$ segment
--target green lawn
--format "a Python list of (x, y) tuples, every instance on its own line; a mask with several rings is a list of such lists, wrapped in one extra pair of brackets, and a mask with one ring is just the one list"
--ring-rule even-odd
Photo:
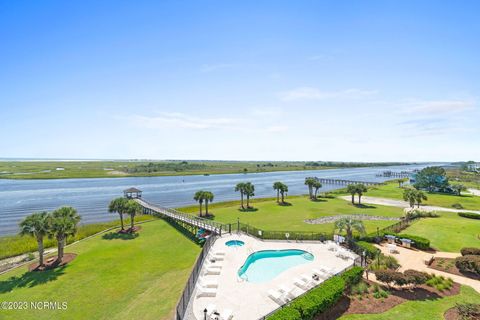
[(47, 301), (68, 302), (67, 311), (10, 311), (0, 310), (0, 319), (153, 319), (171, 319), (174, 307), (189, 275), (200, 248), (161, 219), (143, 224), (138, 238), (126, 240), (115, 238), (110, 240), (97, 236), (66, 248), (66, 252), (73, 252), (78, 254), (77, 258), (65, 267), (46, 272), (26, 272), (26, 267), (22, 267), (0, 276), (0, 301)]
[[(241, 212), (239, 209), (239, 201), (223, 203), (216, 205), (210, 206), (210, 212), (215, 215), (215, 220), (226, 223), (235, 223), (239, 217), (242, 223), (247, 223), (264, 230), (281, 231), (306, 231), (331, 233), (333, 230), (333, 223), (327, 224), (308, 224), (303, 221), (306, 219), (312, 219), (325, 216), (329, 216), (341, 214), (363, 214), (393, 217), (401, 217), (403, 214), (403, 210), (395, 207), (379, 206), (356, 207), (344, 200), (335, 198), (322, 199), (319, 201), (311, 201), (305, 196), (290, 197), (286, 200), (291, 203), (291, 206), (281, 206), (276, 203), (274, 199), (263, 199), (253, 202), (254, 207), (258, 210), (250, 212)], [(378, 227), (383, 228), (396, 222), (394, 221), (363, 221), (368, 232), (373, 232)], [(194, 213), (198, 212), (197, 206), (180, 209), (186, 212)]]
[(422, 219), (414, 223), (402, 232), (428, 238), (431, 242), (431, 246), (437, 250), (451, 252), (459, 252), (462, 247), (480, 247), (480, 239), (477, 237), (480, 236), (480, 220), (471, 219), (460, 217), (456, 213), (448, 212), (437, 212), (441, 216), (438, 218), (432, 218)]
[(390, 320), (394, 319), (411, 320), (422, 320), (426, 319), (431, 320), (443, 320), (443, 313), (450, 308), (455, 306), (456, 303), (478, 303), (480, 300), (480, 294), (470, 287), (466, 286), (462, 286), (460, 294), (435, 300), (413, 301), (409, 301), (401, 304), (381, 314), (366, 314), (350, 315), (344, 316), (338, 319), (345, 320)]
[[(442, 194), (432, 193), (427, 193), (428, 200), (423, 203), (427, 205), (438, 206), (448, 208), (452, 208), (452, 205), (456, 203), (460, 203), (465, 209), (470, 210), (480, 210), (480, 197), (478, 196), (467, 195), (467, 194), (461, 196), (453, 195)], [(403, 200), (403, 189), (398, 187), (398, 183), (387, 183), (389, 184), (369, 188), (368, 192), (364, 195), (369, 196), (395, 199), (399, 199)]]

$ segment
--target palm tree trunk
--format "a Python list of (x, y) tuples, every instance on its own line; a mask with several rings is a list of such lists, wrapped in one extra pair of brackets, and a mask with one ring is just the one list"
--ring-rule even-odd
[(351, 196), (351, 200), (352, 204), (356, 203), (354, 201), (354, 195), (356, 194), (352, 193)]
[(205, 201), (206, 210), (205, 213), (206, 211), (206, 216), (208, 216), (208, 200)]
[(250, 196), (247, 192), (247, 209), (250, 208), (249, 203), (249, 198)]
[(39, 265), (40, 267), (44, 265), (44, 259), (43, 254), (44, 256), (44, 251), (43, 238), (39, 237), (41, 238), (37, 238), (38, 247), (39, 257)]
[(282, 199), (282, 204), (286, 203), (284, 201), (284, 194), (282, 191), (281, 195)]
[(280, 193), (278, 188), (277, 191), (277, 204), (279, 201), (279, 193)]
[(131, 232), (135, 231), (134, 230), (134, 219), (135, 215), (131, 215)]
[(241, 192), (241, 208), (244, 209), (244, 203), (243, 196), (243, 192)]
[(121, 225), (121, 229), (123, 232), (124, 228), (123, 214), (119, 213), (120, 217)]
[(199, 217), (202, 217), (202, 204), (203, 203), (199, 202)]
[(61, 237), (57, 237), (57, 261), (59, 264), (62, 260), (64, 252), (63, 236)]
[(359, 204), (361, 204), (361, 199), (362, 195), (360, 194), (358, 194)]

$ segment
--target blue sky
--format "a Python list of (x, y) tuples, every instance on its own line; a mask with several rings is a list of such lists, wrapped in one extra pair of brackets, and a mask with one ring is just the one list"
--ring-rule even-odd
[(429, 161), (480, 160), (479, 118), (480, 36), (479, 4), (475, 1), (312, 1), (129, 1), (0, 1), (0, 135), (0, 156), (5, 157), (196, 159), (390, 161)]

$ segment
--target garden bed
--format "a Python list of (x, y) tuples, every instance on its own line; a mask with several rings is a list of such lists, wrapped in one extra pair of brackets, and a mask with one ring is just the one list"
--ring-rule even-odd
[(57, 267), (66, 265), (67, 264), (76, 258), (77, 254), (71, 253), (65, 253), (63, 256), (62, 261), (58, 264), (56, 260), (56, 256), (45, 258), (44, 265), (42, 268), (39, 268), (39, 263), (37, 262), (33, 263), (28, 266), (28, 270), (31, 271), (43, 271), (53, 269)]
[(480, 276), (473, 273), (470, 273), (462, 272), (456, 267), (454, 258), (435, 258), (431, 264), (430, 263), (429, 268), (445, 272), (452, 274), (466, 277), (472, 279), (476, 280), (480, 280)]

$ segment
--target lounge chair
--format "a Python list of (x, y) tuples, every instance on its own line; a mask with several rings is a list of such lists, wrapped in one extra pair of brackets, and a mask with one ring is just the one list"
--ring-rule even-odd
[(222, 256), (226, 255), (226, 252), (221, 250), (216, 250), (218, 251), (213, 252), (213, 255), (221, 256), (224, 255)]
[(334, 268), (332, 267), (320, 266), (318, 269), (331, 276), (331, 275), (335, 275), (336, 273)]
[(316, 269), (312, 269), (313, 274), (318, 276), (319, 278), (323, 279), (327, 279), (330, 275), (324, 271), (322, 270)]
[(208, 268), (204, 268), (203, 275), (219, 275), (221, 272), (221, 268), (210, 268), (206, 267)]
[(212, 297), (216, 296), (216, 294), (217, 290), (213, 288), (208, 288), (202, 287), (198, 285), (196, 286), (197, 290), (197, 297), (201, 297), (203, 296), (208, 297)]
[(294, 285), (295, 285), (304, 290), (309, 290), (308, 283), (306, 280), (298, 278), (294, 278)]
[(222, 320), (229, 320), (233, 318), (233, 311), (229, 309), (224, 309), (223, 313), (221, 313), (221, 316)]
[(280, 285), (279, 288), (280, 291), (282, 291), (284, 299), (287, 300), (291, 300), (295, 298), (295, 296), (293, 293), (295, 289), (295, 286), (289, 287), (285, 285)]
[(222, 268), (223, 266), (221, 262), (217, 262), (213, 263), (213, 262), (208, 261), (205, 263), (205, 267), (210, 268)]
[(269, 290), (268, 291), (268, 296), (279, 305), (283, 305), (285, 302), (283, 299), (283, 294), (276, 290), (271, 289)]
[(218, 287), (219, 283), (218, 280), (210, 279), (212, 280), (201, 278), (199, 278), (198, 281), (199, 284), (203, 287), (215, 288)]
[(222, 261), (224, 260), (224, 256), (222, 255), (214, 255), (210, 253), (207, 255), (207, 259), (210, 261)]

